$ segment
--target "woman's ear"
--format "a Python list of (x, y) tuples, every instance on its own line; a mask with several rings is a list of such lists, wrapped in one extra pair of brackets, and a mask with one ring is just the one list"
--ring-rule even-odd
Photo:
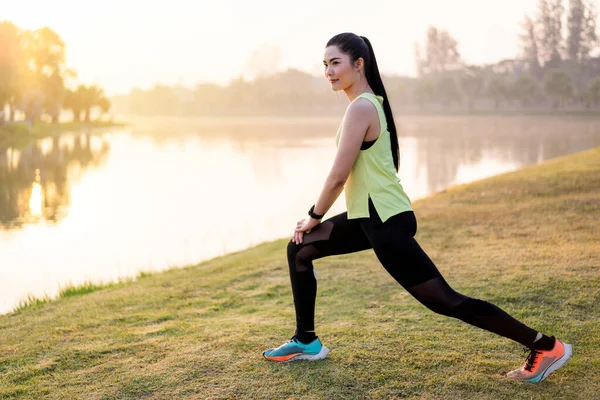
[(356, 60), (355, 64), (357, 69), (359, 70), (363, 68), (364, 66), (364, 61), (362, 57), (360, 57)]

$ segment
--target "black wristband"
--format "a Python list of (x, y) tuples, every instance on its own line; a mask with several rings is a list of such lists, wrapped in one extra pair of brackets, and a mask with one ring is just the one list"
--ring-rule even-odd
[(315, 214), (314, 211), (315, 205), (312, 205), (309, 211), (308, 210), (308, 215), (314, 219), (320, 220), (321, 219), (324, 217), (324, 214), (322, 215)]

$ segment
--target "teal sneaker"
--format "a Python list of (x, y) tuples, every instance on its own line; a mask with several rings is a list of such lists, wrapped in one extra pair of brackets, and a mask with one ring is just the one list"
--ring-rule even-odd
[(294, 337), (292, 339), (279, 347), (267, 350), (263, 352), (263, 356), (268, 360), (279, 362), (286, 362), (298, 360), (317, 360), (324, 359), (329, 352), (328, 348), (322, 345), (318, 337), (308, 344), (304, 344)]

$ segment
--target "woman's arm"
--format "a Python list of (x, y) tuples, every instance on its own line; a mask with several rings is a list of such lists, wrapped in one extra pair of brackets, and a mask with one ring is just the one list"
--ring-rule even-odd
[[(371, 103), (365, 99), (359, 99), (350, 105), (347, 111), (342, 128), (341, 136), (333, 166), (326, 180), (313, 212), (317, 214), (325, 214), (333, 204), (340, 194), (350, 173), (368, 129), (373, 122), (378, 120), (378, 116), (377, 111)], [(316, 226), (320, 224), (320, 220), (313, 219), (311, 216), (298, 222), (291, 240), (297, 244), (304, 242), (303, 239), (304, 232), (309, 233)]]
[(350, 173), (368, 129), (373, 121), (378, 121), (377, 111), (370, 101), (361, 98), (350, 105), (344, 118), (340, 140), (332, 168), (325, 182), (319, 197), (315, 205), (314, 213), (322, 215), (328, 211), (342, 191)]

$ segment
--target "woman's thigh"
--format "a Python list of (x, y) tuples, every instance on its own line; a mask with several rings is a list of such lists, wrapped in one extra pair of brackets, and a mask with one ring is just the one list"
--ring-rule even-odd
[(436, 266), (413, 237), (416, 232), (416, 219), (413, 212), (404, 212), (391, 217), (383, 224), (374, 210), (372, 210), (371, 219), (364, 223), (365, 232), (370, 241), (377, 258), (392, 277), (405, 288), (409, 288), (441, 275)]
[(304, 235), (302, 244), (298, 245), (300, 250), (306, 248), (311, 251), (303, 251), (309, 258), (313, 260), (327, 256), (346, 254), (360, 251), (372, 248), (371, 244), (367, 236), (361, 227), (360, 219), (348, 219), (346, 212), (334, 216), (324, 221), (312, 229), (310, 233)]

